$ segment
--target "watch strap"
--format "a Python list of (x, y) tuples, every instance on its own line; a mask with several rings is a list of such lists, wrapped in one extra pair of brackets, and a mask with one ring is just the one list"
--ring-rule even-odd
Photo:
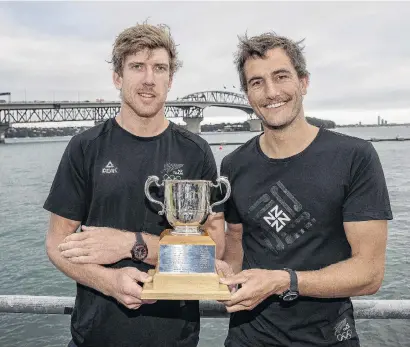
[(290, 276), (290, 291), (294, 292), (298, 292), (298, 279), (295, 271), (291, 269), (285, 268), (283, 270), (288, 272)]
[(142, 234), (143, 233), (139, 232), (134, 233), (136, 234), (136, 242), (137, 244), (146, 245), (146, 244), (142, 236)]

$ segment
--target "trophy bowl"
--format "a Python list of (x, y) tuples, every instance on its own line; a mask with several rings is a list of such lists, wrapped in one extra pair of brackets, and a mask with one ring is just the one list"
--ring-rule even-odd
[[(222, 204), (229, 198), (231, 190), (229, 182), (226, 177), (219, 177), (215, 186), (211, 181), (201, 180), (165, 180), (160, 185), (158, 176), (149, 176), (145, 185), (145, 196), (152, 202), (158, 204), (162, 207), (162, 211), (157, 212), (161, 215), (165, 213), (167, 220), (173, 228), (172, 233), (177, 234), (197, 234), (201, 233), (200, 226), (206, 219), (209, 214), (213, 214), (213, 207)], [(220, 187), (222, 183), (228, 188), (225, 197), (221, 200), (210, 205), (211, 189)], [(165, 189), (164, 196), (164, 203), (154, 199), (150, 196), (149, 187), (153, 182), (159, 187), (163, 185)]]

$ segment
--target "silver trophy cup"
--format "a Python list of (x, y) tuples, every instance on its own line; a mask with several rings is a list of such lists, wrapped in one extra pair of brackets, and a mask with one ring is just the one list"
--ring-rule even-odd
[[(153, 276), (153, 281), (144, 285), (141, 298), (145, 299), (168, 300), (230, 300), (230, 292), (227, 286), (220, 283), (218, 274), (215, 267), (216, 251), (216, 244), (205, 228), (199, 228), (209, 214), (213, 214), (213, 207), (224, 203), (230, 195), (231, 189), (229, 182), (224, 176), (217, 179), (217, 184), (204, 180), (164, 180), (160, 185), (158, 176), (149, 176), (145, 184), (145, 194), (150, 201), (161, 206), (160, 215), (165, 215), (172, 228), (163, 230), (159, 239), (158, 261), (155, 269), (149, 270), (149, 274)], [(226, 193), (223, 199), (210, 205), (211, 188), (220, 188), (222, 183), (226, 185)], [(164, 202), (156, 201), (149, 192), (150, 187), (154, 182), (159, 187), (164, 186)]]
[[(224, 177), (220, 177), (216, 180), (217, 184), (213, 184), (211, 181), (201, 180), (164, 180), (160, 185), (158, 176), (149, 176), (145, 184), (145, 194), (149, 201), (160, 205), (163, 208), (157, 213), (161, 215), (165, 213), (167, 220), (173, 228), (172, 233), (181, 234), (200, 234), (200, 226), (209, 214), (214, 214), (213, 207), (222, 204), (229, 198), (231, 191), (231, 187), (228, 179)], [(223, 199), (210, 205), (211, 187), (217, 188), (221, 187), (221, 183), (225, 185), (227, 190)], [(150, 195), (149, 188), (152, 183), (155, 183), (157, 187), (165, 186), (164, 203), (156, 200)]]

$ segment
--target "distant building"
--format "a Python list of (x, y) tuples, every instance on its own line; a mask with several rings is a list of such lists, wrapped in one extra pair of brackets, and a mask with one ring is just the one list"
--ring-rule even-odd
[(238, 131), (243, 131), (244, 125), (242, 124), (229, 124), (224, 126), (223, 131), (227, 132)]

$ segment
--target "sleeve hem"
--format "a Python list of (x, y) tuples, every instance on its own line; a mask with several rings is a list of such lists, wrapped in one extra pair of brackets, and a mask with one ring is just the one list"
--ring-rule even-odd
[(230, 224), (243, 224), (242, 221), (238, 220), (240, 219), (230, 218), (228, 216), (228, 219), (225, 215), (225, 221)]
[(218, 205), (212, 208), (213, 212), (220, 213), (220, 212), (224, 212), (224, 204), (219, 204), (221, 205)]
[(83, 219), (82, 216), (80, 216), (73, 211), (68, 210), (60, 209), (54, 207), (49, 204), (45, 203), (43, 207), (44, 209), (48, 211), (64, 218), (69, 219), (75, 221), (80, 221), (80, 223)]
[(343, 214), (343, 221), (346, 222), (364, 221), (371, 220), (392, 220), (393, 216), (391, 211), (386, 211), (382, 212), (380, 211), (376, 211), (374, 212), (352, 213), (347, 213)]

